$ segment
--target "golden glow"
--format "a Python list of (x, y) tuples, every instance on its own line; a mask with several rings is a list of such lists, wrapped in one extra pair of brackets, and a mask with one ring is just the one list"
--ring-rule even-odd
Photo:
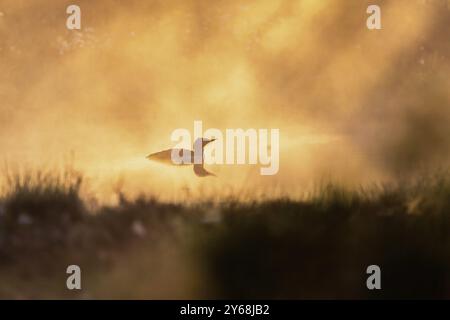
[[(220, 197), (235, 193), (248, 197), (288, 195), (295, 197), (324, 177), (336, 179), (343, 183), (359, 183), (391, 177), (403, 169), (413, 170), (424, 165), (448, 164), (450, 146), (448, 129), (450, 92), (450, 72), (448, 35), (449, 11), (444, 2), (411, 0), (381, 1), (383, 30), (368, 31), (365, 24), (368, 1), (331, 0), (275, 1), (125, 1), (121, 3), (104, 1), (78, 1), (82, 11), (82, 31), (70, 31), (65, 28), (67, 2), (61, 1), (3, 0), (0, 7), (0, 142), (4, 161), (20, 167), (49, 167), (63, 163), (69, 154), (74, 154), (75, 166), (87, 175), (93, 193), (108, 200), (119, 180), (125, 192), (132, 195), (148, 193), (171, 199), (185, 197), (188, 188), (196, 196), (206, 194)], [(259, 166), (211, 166), (218, 178), (197, 179), (190, 168), (174, 168), (147, 161), (145, 155), (173, 146), (169, 136), (175, 128), (192, 128), (194, 120), (202, 120), (205, 128), (280, 128), (280, 173), (272, 177), (259, 177)], [(419, 141), (415, 135), (422, 131)], [(427, 109), (427, 117), (420, 116)]]

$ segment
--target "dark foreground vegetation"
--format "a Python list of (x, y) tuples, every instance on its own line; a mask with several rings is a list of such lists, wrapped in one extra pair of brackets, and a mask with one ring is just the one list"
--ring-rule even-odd
[[(187, 205), (167, 203), (144, 197), (128, 201), (122, 194), (118, 206), (102, 206), (93, 209), (80, 198), (81, 178), (75, 175), (56, 177), (41, 175), (8, 178), (8, 186), (0, 201), (0, 298), (130, 298), (368, 298), (450, 298), (450, 179), (446, 173), (413, 182), (349, 191), (333, 185), (325, 185), (301, 202), (284, 199), (242, 203), (233, 199), (219, 203), (206, 202)], [(380, 265), (382, 273), (382, 291), (369, 291), (366, 287), (366, 267), (372, 264)], [(82, 272), (82, 291), (66, 290), (66, 267), (72, 264), (80, 265)]]

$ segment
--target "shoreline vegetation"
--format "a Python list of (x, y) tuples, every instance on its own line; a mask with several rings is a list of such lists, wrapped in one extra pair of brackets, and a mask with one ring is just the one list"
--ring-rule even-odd
[[(151, 197), (142, 196), (132, 200), (120, 193), (118, 205), (99, 205), (93, 208), (79, 195), (84, 177), (72, 170), (60, 174), (31, 173), (23, 175), (6, 175), (6, 188), (0, 197), (0, 298), (24, 299), (33, 298), (55, 298), (72, 299), (95, 298), (151, 299), (242, 298), (265, 299), (342, 298), (450, 298), (450, 173), (445, 171), (409, 182), (349, 190), (330, 183), (324, 184), (303, 200), (279, 199), (242, 202), (237, 199), (215, 202), (208, 201), (189, 204), (163, 202)], [(69, 291), (66, 287), (66, 267), (73, 264), (79, 265), (82, 271), (82, 291)], [(382, 273), (382, 290), (369, 291), (366, 287), (366, 267), (372, 264), (379, 265)]]

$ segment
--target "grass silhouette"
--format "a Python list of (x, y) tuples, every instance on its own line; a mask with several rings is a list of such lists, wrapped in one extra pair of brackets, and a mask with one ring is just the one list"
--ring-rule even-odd
[[(145, 196), (132, 200), (121, 194), (118, 205), (106, 205), (90, 208), (80, 194), (82, 175), (72, 172), (59, 175), (40, 173), (7, 176), (7, 187), (0, 201), (0, 298), (34, 298), (265, 298), (269, 299), (332, 298), (445, 298), (450, 297), (450, 176), (445, 171), (410, 182), (350, 190), (331, 184), (324, 184), (300, 202), (287, 199), (242, 202), (237, 199), (187, 204), (162, 202)], [(82, 291), (66, 290), (66, 267), (75, 263), (82, 268)], [(366, 267), (372, 264), (380, 265), (382, 272), (382, 290), (369, 291), (366, 287)]]

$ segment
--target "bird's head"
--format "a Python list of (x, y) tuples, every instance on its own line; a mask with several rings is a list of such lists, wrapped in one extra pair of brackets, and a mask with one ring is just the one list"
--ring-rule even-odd
[(202, 145), (203, 147), (207, 145), (207, 144), (216, 140), (215, 138), (211, 139), (206, 138), (202, 138)]
[(199, 138), (195, 140), (194, 145), (194, 149), (195, 149), (201, 145), (203, 149), (207, 144), (216, 140), (215, 138), (211, 139), (205, 138)]

